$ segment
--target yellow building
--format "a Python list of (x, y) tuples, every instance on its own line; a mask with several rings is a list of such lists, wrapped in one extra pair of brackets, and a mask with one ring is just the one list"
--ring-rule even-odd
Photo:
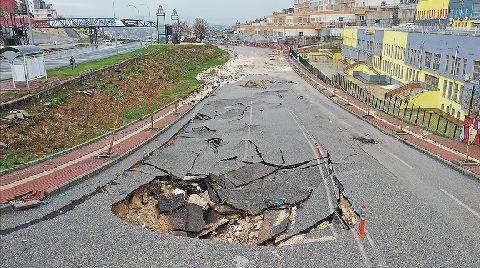
[(342, 51), (344, 57), (350, 62), (357, 62), (355, 69), (349, 74), (354, 74), (367, 81), (391, 84), (410, 91), (408, 97), (409, 103), (427, 109), (438, 109), (456, 118), (461, 119), (468, 113), (468, 107), (471, 94), (465, 93), (473, 90), (474, 86), (480, 90), (478, 86), (480, 79), (480, 51), (477, 46), (480, 42), (480, 36), (438, 34), (434, 33), (421, 33), (396, 30), (378, 30), (362, 28), (346, 28)]

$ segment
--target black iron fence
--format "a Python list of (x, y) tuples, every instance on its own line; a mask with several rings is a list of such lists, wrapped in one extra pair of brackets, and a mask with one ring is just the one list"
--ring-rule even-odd
[(311, 65), (307, 60), (303, 58), (296, 52), (292, 50), (289, 55), (299, 62), (311, 73), (327, 85), (332, 86), (336, 86), (352, 97), (366, 104), (373, 109), (377, 110), (410, 124), (418, 126), (425, 130), (444, 137), (452, 139), (459, 139), (461, 133), (462, 127), (459, 122), (455, 122), (446, 118), (434, 109), (425, 109), (415, 105), (406, 100), (392, 96), (381, 98), (374, 95), (364, 88), (347, 78), (345, 75), (338, 73), (330, 77), (324, 74), (317, 68)]

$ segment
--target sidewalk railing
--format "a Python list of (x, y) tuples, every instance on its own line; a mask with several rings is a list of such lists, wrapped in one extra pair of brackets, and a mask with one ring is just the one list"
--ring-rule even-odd
[(338, 73), (330, 77), (324, 74), (318, 69), (310, 64), (307, 60), (303, 58), (295, 51), (291, 49), (290, 57), (300, 63), (312, 74), (329, 86), (335, 86), (347, 94), (359, 101), (363, 102), (373, 109), (382, 112), (406, 123), (415, 125), (434, 134), (451, 139), (460, 139), (462, 127), (460, 121), (455, 122), (444, 117), (434, 109), (426, 109), (394, 96), (390, 96), (384, 99), (379, 98), (375, 96), (368, 91), (346, 77), (345, 75)]

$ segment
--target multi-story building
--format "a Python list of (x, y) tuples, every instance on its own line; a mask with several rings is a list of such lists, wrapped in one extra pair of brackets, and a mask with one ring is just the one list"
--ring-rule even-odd
[(34, 8), (32, 13), (35, 18), (45, 20), (43, 19), (48, 19), (57, 18), (58, 16), (56, 9), (54, 9), (52, 4), (47, 4), (45, 1), (41, 0), (34, 0)]
[[(461, 119), (469, 112), (470, 102), (475, 94), (480, 94), (479, 82), (480, 78), (480, 32), (451, 27), (455, 23), (471, 27), (475, 25), (476, 4), (472, 2), (464, 1), (464, 6), (458, 6), (458, 1), (428, 0), (420, 0), (417, 13), (419, 28), (412, 26), (388, 28), (376, 28), (356, 27), (346, 28), (344, 33), (343, 54), (348, 61), (357, 63), (355, 69), (350, 71), (353, 75), (373, 83), (379, 82), (396, 85), (410, 90), (409, 98), (411, 103), (426, 109), (438, 109), (456, 118)], [(438, 30), (425, 31), (423, 26), (432, 26)], [(467, 12), (470, 16), (461, 15)], [(375, 72), (364, 71), (371, 69)], [(361, 65), (368, 67), (361, 69)], [(469, 6), (468, 10), (464, 7)]]
[(348, 25), (361, 25), (361, 19), (365, 12), (363, 9), (350, 9), (352, 10), (334, 11), (322, 11), (311, 13), (291, 13), (287, 12), (277, 13), (267, 17), (265, 21), (259, 21), (240, 26), (240, 37), (244, 40), (274, 42), (279, 41), (296, 44), (305, 45), (320, 41), (324, 39), (336, 37), (341, 38), (343, 32), (343, 28)]
[[(381, 7), (382, 10), (387, 10), (387, 14), (382, 14), (382, 23), (386, 23), (392, 25), (393, 4), (400, 0), (294, 0), (294, 8), (285, 10), (267, 17), (263, 23), (254, 22), (240, 26), (240, 37), (245, 40), (258, 41), (267, 41), (274, 42), (278, 41), (302, 45), (306, 45), (317, 42), (339, 38), (343, 35), (343, 28), (346, 26), (359, 25), (366, 25), (366, 15), (368, 11), (373, 24), (377, 20), (374, 16), (379, 15), (376, 11)], [(402, 22), (411, 22), (407, 19), (398, 21)], [(414, 11), (410, 19), (413, 20)], [(410, 2), (414, 0), (403, 0)]]
[(427, 26), (435, 26), (444, 28), (451, 27), (480, 27), (480, 1), (476, 0), (419, 0), (418, 3), (417, 13), (416, 15), (417, 19), (416, 24)]

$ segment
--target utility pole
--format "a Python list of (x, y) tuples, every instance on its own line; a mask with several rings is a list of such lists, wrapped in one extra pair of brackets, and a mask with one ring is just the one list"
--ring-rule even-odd
[(27, 14), (28, 22), (28, 32), (29, 30), (28, 36), (29, 34), (28, 44), (34, 45), (34, 40), (32, 28), (31, 16), (30, 7), (30, 1), (28, 0), (25, 1)]
[(471, 116), (472, 112), (473, 103), (474, 99), (475, 91), (475, 86), (473, 86), (472, 93), (469, 105), (469, 109), (468, 116)]
[[(116, 26), (116, 19), (115, 4), (115, 0), (111, 1), (113, 2), (113, 13), (114, 23), (115, 25), (113, 26)], [(115, 47), (118, 47), (117, 33), (115, 27), (113, 28), (114, 32)], [(118, 53), (118, 50), (117, 51)]]

